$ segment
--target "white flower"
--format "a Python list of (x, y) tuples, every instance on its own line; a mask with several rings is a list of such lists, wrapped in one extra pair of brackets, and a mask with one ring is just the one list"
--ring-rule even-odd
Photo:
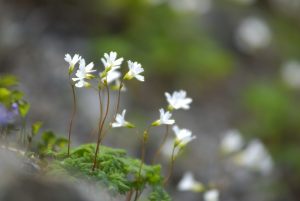
[(235, 157), (235, 161), (240, 165), (247, 167), (247, 168), (260, 171), (263, 174), (270, 174), (273, 168), (273, 162), (271, 157), (260, 140), (255, 139), (251, 141), (245, 150)]
[(256, 51), (257, 50), (262, 49), (268, 46), (271, 42), (271, 32), (267, 24), (262, 20), (256, 17), (249, 17), (245, 19), (244, 19), (239, 26), (236, 32), (236, 41), (239, 48), (246, 53), (252, 53)]
[(218, 201), (219, 199), (219, 191), (215, 189), (211, 189), (213, 190), (210, 190), (204, 193), (204, 201)]
[(192, 99), (186, 97), (186, 91), (182, 90), (178, 91), (174, 91), (172, 95), (166, 92), (165, 95), (169, 104), (169, 107), (172, 109), (181, 109), (181, 108), (186, 110), (190, 108), (189, 104), (192, 102)]
[(93, 70), (94, 64), (93, 62), (90, 62), (87, 66), (84, 59), (80, 59), (79, 68), (80, 69), (76, 72), (80, 72), (83, 73), (86, 77), (91, 73), (96, 71), (97, 70)]
[(195, 180), (193, 174), (190, 172), (186, 172), (183, 177), (178, 184), (177, 188), (178, 188), (179, 191), (189, 191), (200, 192), (204, 189), (203, 184)]
[[(121, 74), (119, 71), (115, 70), (111, 70), (107, 72), (105, 77), (102, 78), (102, 82), (106, 81), (108, 84), (113, 83), (111, 82), (118, 80), (116, 79), (120, 78)], [(101, 74), (100, 72), (100, 76), (101, 78)]]
[(282, 73), (283, 80), (291, 87), (300, 89), (300, 62), (295, 60), (291, 60), (283, 64)]
[(74, 55), (73, 58), (69, 55), (71, 54), (66, 54), (64, 60), (69, 63), (69, 73), (72, 73), (74, 69), (74, 68), (77, 63), (81, 58), (82, 57), (77, 54)]
[(123, 61), (123, 58), (121, 58), (117, 59), (117, 53), (112, 51), (109, 54), (105, 53), (104, 56), (104, 58), (101, 58), (101, 60), (105, 68), (105, 69), (112, 70), (119, 69)]
[(118, 114), (117, 113), (116, 118), (114, 123), (112, 123), (112, 127), (124, 127), (133, 128), (134, 126), (134, 125), (126, 121), (125, 118), (126, 110), (124, 110), (123, 109), (122, 114)]
[(174, 127), (173, 125), (173, 130), (176, 137), (176, 140), (175, 141), (178, 146), (182, 147), (186, 145), (188, 143), (196, 138), (196, 136), (193, 136), (191, 131), (187, 129), (180, 129), (176, 124)]
[(75, 86), (79, 88), (86, 87), (90, 86), (90, 84), (83, 79), (85, 78), (73, 78), (74, 81), (78, 81), (75, 83)]
[(137, 62), (133, 62), (129, 60), (128, 62), (128, 66), (129, 70), (124, 77), (124, 79), (125, 79), (129, 80), (133, 78), (133, 77), (140, 81), (144, 81), (144, 76), (140, 75), (140, 73), (144, 72), (144, 70), (141, 66), (141, 64)]
[[(167, 159), (168, 159), (169, 161), (170, 157), (172, 157), (172, 153), (174, 146), (174, 140), (170, 138), (168, 138), (165, 143), (164, 143), (162, 148), (161, 151), (162, 155)], [(175, 149), (174, 152), (174, 156), (177, 156), (179, 152), (179, 149)]]
[(85, 87), (89, 86), (89, 83), (85, 81), (85, 79), (89, 79), (93, 77), (94, 76), (90, 73), (97, 71), (95, 70), (93, 70), (94, 65), (93, 62), (92, 62), (87, 65), (85, 65), (85, 60), (83, 59), (80, 60), (79, 68), (76, 73), (75, 75), (77, 76), (76, 78), (72, 78), (73, 81), (78, 82), (75, 85), (75, 86), (80, 88), (85, 86)]
[(170, 119), (172, 115), (169, 111), (166, 111), (166, 113), (162, 107), (160, 110), (159, 108), (160, 115), (160, 119), (152, 123), (152, 126), (158, 126), (163, 124), (167, 125), (171, 125), (175, 123), (175, 120), (174, 119)]
[(243, 140), (243, 139), (240, 134), (237, 130), (231, 130), (227, 131), (222, 139), (221, 144), (221, 150), (226, 154), (228, 154), (239, 151), (242, 147), (244, 143)]

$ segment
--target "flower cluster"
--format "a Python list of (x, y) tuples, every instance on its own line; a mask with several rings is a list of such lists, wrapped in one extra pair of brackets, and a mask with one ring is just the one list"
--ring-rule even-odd
[[(146, 80), (142, 74), (144, 71), (141, 64), (135, 61), (127, 60), (128, 70), (122, 77), (121, 69), (124, 59), (118, 57), (117, 53), (112, 51), (113, 52), (105, 53), (101, 61), (104, 67), (102, 71), (98, 69), (94, 69), (95, 63), (91, 62), (87, 64), (84, 58), (76, 54), (72, 57), (68, 54), (65, 55), (65, 60), (69, 65), (69, 75), (70, 83), (72, 87), (74, 108), (73, 109), (73, 114), (70, 122), (69, 133), (68, 156), (70, 152), (70, 146), (72, 125), (76, 110), (76, 102), (75, 87), (78, 88), (89, 87), (97, 90), (99, 98), (100, 111), (98, 127), (98, 136), (97, 143), (92, 170), (93, 172), (97, 166), (97, 160), (99, 147), (108, 129), (124, 127), (129, 128), (135, 128), (135, 125), (134, 125), (125, 119), (126, 109), (124, 109), (119, 114), (120, 93), (124, 88), (124, 82), (134, 78), (142, 83)], [(175, 91), (171, 94), (167, 92), (165, 94), (168, 105), (164, 108), (159, 108), (159, 118), (150, 124), (143, 132), (143, 148), (147, 142), (150, 128), (163, 125), (167, 126), (167, 131), (169, 130), (169, 126), (173, 125), (172, 129), (174, 130), (175, 137), (172, 143), (173, 145), (170, 165), (174, 166), (174, 161), (180, 151), (190, 142), (196, 138), (189, 129), (182, 129), (175, 125), (175, 120), (172, 116), (172, 111), (181, 109), (185, 110), (189, 109), (192, 99), (187, 96), (185, 90), (178, 90), (180, 91)], [(115, 114), (108, 127), (106, 123), (109, 111), (111, 108), (110, 89), (109, 85), (113, 82), (117, 82), (115, 86), (111, 86), (112, 89), (117, 89), (118, 93), (115, 110), (114, 109)], [(163, 140), (162, 144), (153, 157), (153, 161), (160, 151), (166, 141), (167, 140)], [(190, 181), (186, 181), (181, 184), (182, 188), (188, 188)], [(193, 188), (198, 190), (202, 189), (201, 183), (197, 183)], [(171, 170), (163, 182), (166, 183), (173, 172)], [(106, 93), (107, 101), (102, 101), (102, 93)], [(142, 156), (140, 170), (142, 170), (144, 159), (144, 155)], [(167, 139), (168, 132), (167, 132), (163, 139)], [(96, 86), (93, 85), (92, 80), (96, 81)], [(74, 73), (76, 77), (72, 77)], [(144, 150), (141, 152), (144, 154)]]
[(172, 117), (172, 111), (182, 109), (186, 110), (190, 108), (190, 105), (193, 99), (186, 97), (186, 91), (182, 90), (178, 91), (174, 91), (172, 95), (166, 91), (165, 94), (168, 104), (168, 106), (166, 112), (163, 108), (159, 109), (160, 117), (160, 118), (152, 123), (152, 126), (168, 125), (174, 125), (173, 128), (172, 126), (175, 135), (174, 146), (175, 147), (179, 149), (180, 150), (175, 150), (176, 152), (174, 153), (177, 153), (188, 144), (188, 143), (196, 138), (197, 137), (193, 136), (191, 131), (187, 129), (180, 129), (176, 124), (175, 126), (175, 121)]
[[(117, 53), (112, 51), (109, 53), (105, 53), (101, 61), (104, 67), (104, 70), (98, 73), (98, 77), (94, 73), (98, 70), (94, 70), (94, 63), (92, 62), (86, 65), (85, 59), (80, 56), (76, 53), (72, 58), (70, 54), (65, 54), (65, 61), (69, 63), (69, 75), (73, 75), (72, 74), (76, 68), (76, 64), (79, 63), (79, 67), (75, 74), (76, 77), (72, 78), (77, 88), (88, 87), (90, 86), (89, 80), (96, 78), (101, 81), (102, 84), (109, 84), (113, 82), (120, 83), (121, 73), (117, 70), (120, 69), (124, 59), (122, 58), (117, 58)], [(138, 62), (133, 62), (129, 60), (128, 65), (129, 70), (128, 71), (123, 78), (123, 80), (129, 80), (135, 78), (140, 81), (144, 81), (144, 76), (140, 74), (145, 71)]]

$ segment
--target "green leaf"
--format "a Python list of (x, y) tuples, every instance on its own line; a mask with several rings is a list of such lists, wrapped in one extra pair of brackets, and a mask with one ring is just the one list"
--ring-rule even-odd
[(1, 77), (0, 78), (0, 87), (9, 87), (14, 86), (18, 84), (18, 81), (16, 77), (11, 75), (6, 75)]
[(20, 101), (23, 97), (24, 95), (21, 91), (15, 90), (11, 92), (11, 101), (14, 102)]
[(19, 111), (21, 116), (24, 117), (26, 116), (30, 108), (30, 104), (28, 102), (24, 101), (20, 101), (19, 104)]
[(11, 94), (11, 91), (6, 88), (0, 88), (0, 101), (7, 101), (7, 98), (8, 100)]
[(63, 148), (64, 147), (68, 144), (68, 140), (65, 138), (57, 138), (55, 142), (55, 145), (59, 147), (59, 148)]
[(56, 139), (55, 134), (51, 131), (45, 131), (47, 132), (43, 132), (42, 137), (42, 139), (44, 143), (47, 147), (53, 147), (51, 146), (55, 143)]
[(32, 125), (32, 131), (31, 129), (32, 133), (32, 136), (36, 136), (34, 135), (38, 134), (39, 131), (43, 123), (39, 121), (38, 121), (33, 124)]

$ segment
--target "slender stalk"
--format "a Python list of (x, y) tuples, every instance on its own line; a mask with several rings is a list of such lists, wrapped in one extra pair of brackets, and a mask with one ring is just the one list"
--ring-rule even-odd
[(123, 86), (123, 80), (124, 82), (123, 78), (120, 83), (120, 87), (119, 87), (117, 100), (116, 111), (114, 119), (115, 119), (119, 109), (120, 102), (121, 90)]
[(131, 201), (132, 196), (133, 192), (133, 190), (132, 190), (127, 194), (126, 199), (125, 201)]
[(108, 114), (110, 103), (110, 95), (109, 88), (107, 84), (105, 84), (107, 91), (107, 102), (105, 114), (102, 121), (101, 122), (101, 118), (99, 124), (98, 137), (96, 149), (94, 160), (94, 163), (92, 169), (94, 171), (96, 167), (97, 162), (97, 158), (99, 150), (99, 147), (102, 140), (101, 136), (102, 134), (102, 132), (104, 125), (105, 122)]
[(152, 164), (153, 164), (157, 161), (156, 160), (160, 153), (162, 148), (164, 145), (168, 137), (169, 133), (169, 125), (166, 125), (166, 131), (163, 138), (162, 142), (156, 151), (154, 155), (152, 160)]
[[(114, 122), (116, 118), (117, 114), (119, 110), (120, 101), (121, 91), (121, 90), (123, 86), (123, 80), (122, 78), (118, 92), (118, 94), (116, 108), (115, 114), (112, 121), (110, 122)], [(110, 128), (112, 127), (111, 124), (110, 124), (108, 128), (102, 133), (100, 141), (101, 143), (103, 139), (107, 133)]]
[(138, 201), (137, 200), (139, 197), (139, 192), (140, 191), (136, 190), (134, 201)]
[(141, 164), (139, 168), (138, 176), (138, 180), (140, 180), (141, 173), (142, 167), (144, 163), (145, 155), (145, 147), (148, 140), (149, 135), (149, 131), (151, 127), (150, 125), (144, 132), (143, 135), (142, 143), (141, 154)]
[(68, 140), (68, 156), (70, 155), (70, 151), (71, 139), (72, 128), (74, 119), (76, 114), (77, 108), (77, 102), (76, 98), (75, 87), (71, 80), (70, 76), (69, 74), (69, 78), (72, 91), (73, 103), (73, 109), (69, 125)]
[(141, 163), (139, 169), (138, 176), (138, 180), (140, 180), (141, 172), (144, 162), (145, 156), (145, 149), (146, 141), (144, 137), (142, 141), (141, 156)]
[(98, 92), (99, 105), (100, 109), (99, 107), (100, 111), (100, 120), (99, 120), (101, 123), (103, 116), (103, 105), (101, 95), (101, 91), (99, 87)]
[(167, 177), (165, 179), (163, 185), (164, 183), (164, 187), (166, 185), (173, 173), (175, 158), (175, 153), (176, 145), (174, 144), (173, 148), (170, 162), (169, 171)]

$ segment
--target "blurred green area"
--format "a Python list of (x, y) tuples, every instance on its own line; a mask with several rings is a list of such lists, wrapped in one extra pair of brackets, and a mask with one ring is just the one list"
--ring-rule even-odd
[[(127, 1), (127, 4), (120, 0), (113, 1), (103, 1), (103, 8), (110, 10), (116, 9), (117, 4), (118, 16), (121, 14), (122, 19), (127, 25), (121, 30), (105, 33), (98, 37), (94, 37), (91, 41), (91, 45), (94, 49), (93, 50), (98, 56), (99, 52), (106, 52), (113, 49), (117, 51), (126, 58), (130, 58), (134, 57), (137, 61), (141, 62), (147, 70), (147, 73), (166, 74), (172, 74), (181, 77), (197, 76), (201, 81), (210, 80), (222, 79), (233, 71), (233, 57), (232, 53), (227, 51), (221, 46), (211, 37), (209, 32), (201, 27), (201, 18), (191, 15), (186, 15), (174, 12), (167, 4), (156, 6), (152, 6), (141, 0), (131, 1)], [(194, 20), (189, 19), (194, 18)]]

